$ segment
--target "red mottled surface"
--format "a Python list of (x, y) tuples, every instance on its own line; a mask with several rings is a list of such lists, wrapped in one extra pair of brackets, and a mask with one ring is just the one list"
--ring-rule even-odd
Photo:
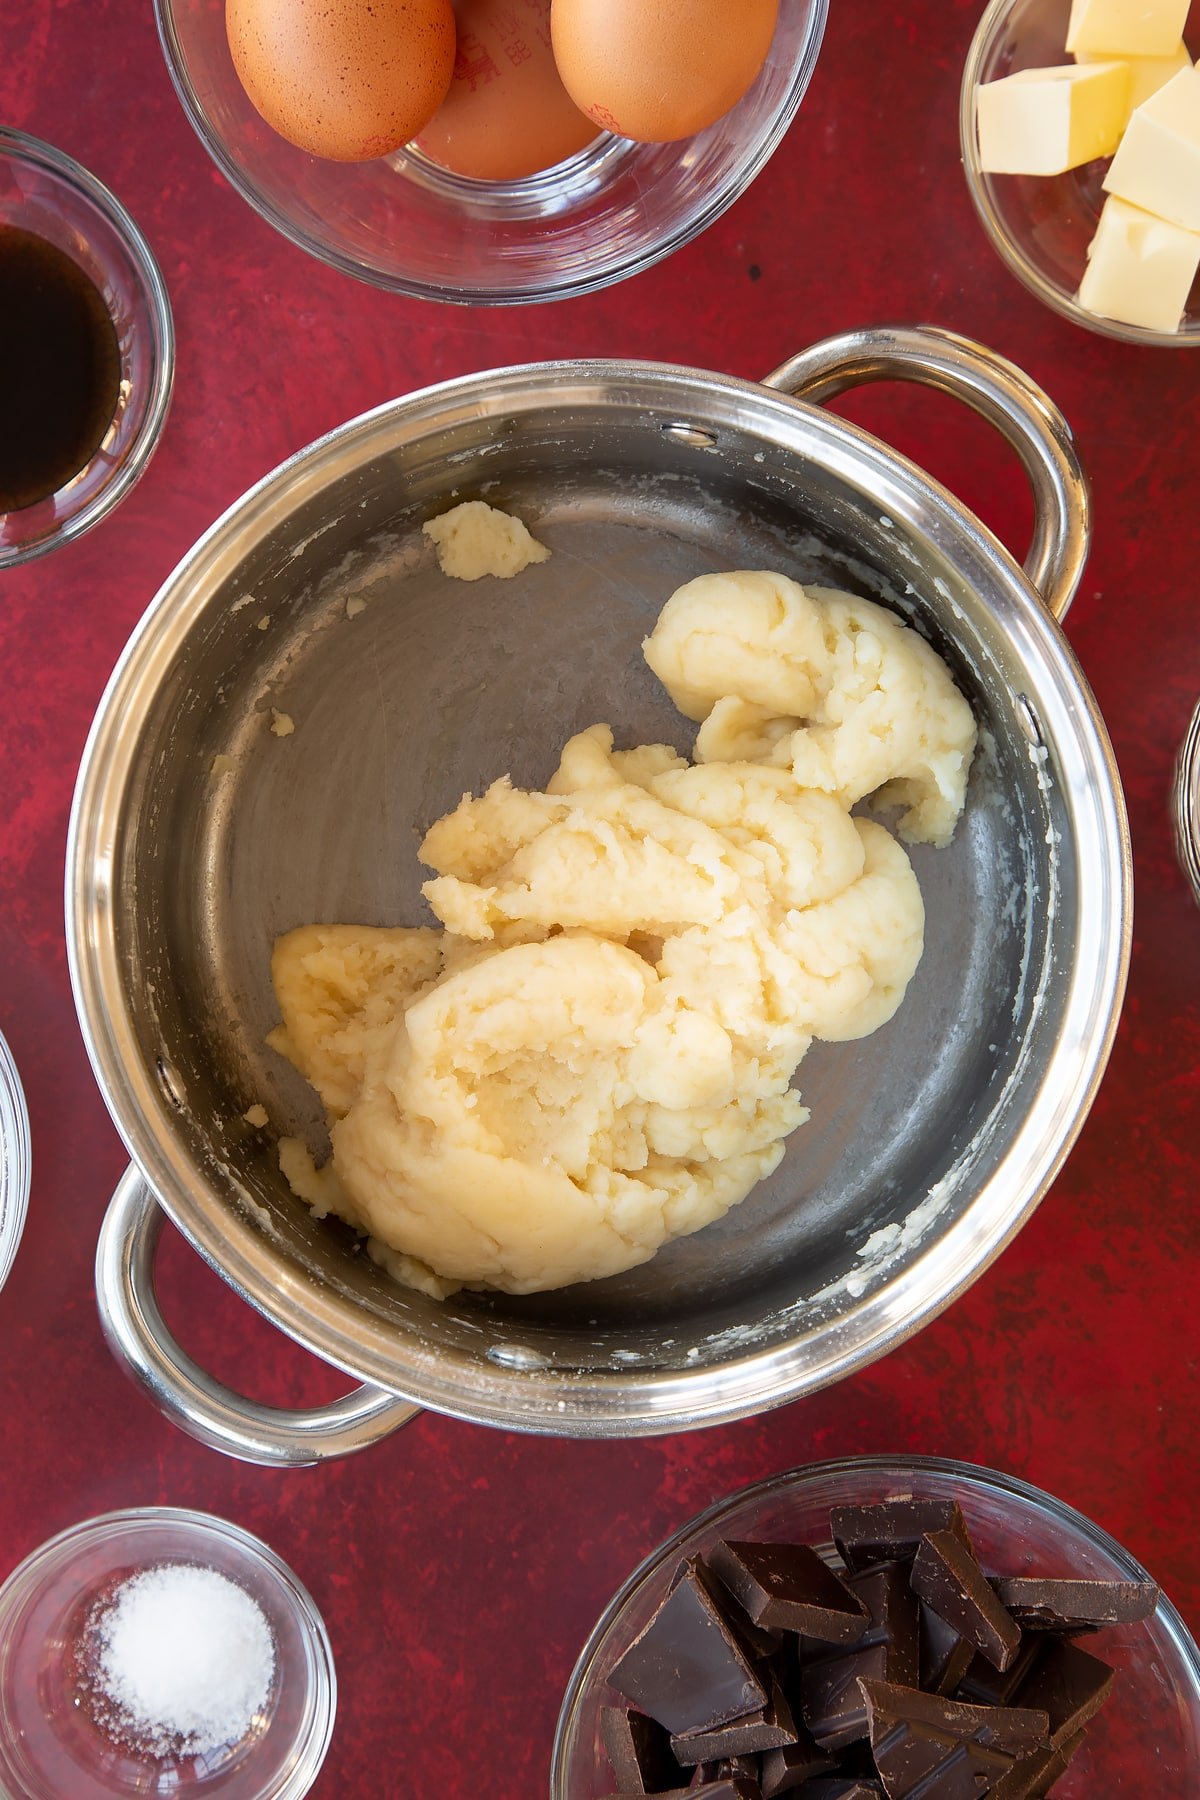
[[(826, 45), (800, 120), (752, 190), (700, 240), (634, 282), (549, 309), (465, 311), (393, 298), (334, 274), (270, 232), (219, 176), (180, 111), (160, 57), (148, 0), (0, 0), (0, 117), (62, 146), (112, 186), (146, 230), (167, 274), (180, 334), (176, 402), (148, 476), (113, 518), (74, 546), (0, 579), (0, 1016), (30, 1097), (35, 1169), (28, 1229), (0, 1305), (0, 1577), (53, 1531), (108, 1508), (160, 1501), (212, 1509), (265, 1536), (310, 1586), (332, 1632), (341, 1688), (338, 1728), (317, 1795), (357, 1800), (400, 1794), (526, 1800), (543, 1792), (559, 1693), (597, 1610), (638, 1557), (700, 1507), (742, 1484), (810, 1458), (875, 1450), (955, 1454), (1010, 1470), (1060, 1495), (1097, 1519), (1152, 1568), (1195, 1629), (1200, 1624), (1196, 1428), (1200, 1404), (1195, 1295), (1200, 1079), (1200, 916), (1173, 861), (1167, 806), (1173, 756), (1200, 688), (1195, 456), (1200, 356), (1129, 348), (1075, 330), (1028, 298), (992, 256), (965, 194), (956, 135), (958, 78), (979, 0), (834, 0)], [(972, 333), (1018, 361), (1055, 396), (1075, 428), (1095, 486), (1095, 550), (1068, 629), (1110, 725), (1130, 804), (1137, 878), (1136, 937), (1129, 1002), (1103, 1090), (1075, 1153), (1034, 1220), (970, 1293), (908, 1345), (833, 1391), (730, 1428), (627, 1445), (525, 1440), (428, 1416), (356, 1461), (286, 1475), (236, 1465), (182, 1437), (129, 1387), (102, 1344), (90, 1270), (98, 1224), (126, 1158), (90, 1075), (68, 991), (60, 900), (65, 829), (76, 766), (94, 704), (127, 633), (177, 559), (225, 506), (286, 455), (356, 412), (425, 382), (511, 361), (590, 354), (663, 357), (754, 377), (824, 333), (881, 320), (929, 320)], [(219, 1372), (278, 1402), (316, 1401), (344, 1384), (252, 1315), (176, 1240), (162, 1258), (166, 1305), (185, 1342)], [(854, 412), (944, 478), (1011, 544), (1023, 549), (1030, 512), (1017, 466), (974, 419), (929, 396), (883, 389), (852, 402)]]

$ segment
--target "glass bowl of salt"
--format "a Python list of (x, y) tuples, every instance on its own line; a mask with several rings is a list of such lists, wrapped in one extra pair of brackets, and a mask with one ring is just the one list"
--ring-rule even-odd
[(329, 1639), (312, 1599), (285, 1564), (259, 1539), (216, 1517), (174, 1508), (145, 1508), (107, 1514), (70, 1528), (36, 1550), (0, 1587), (0, 1796), (53, 1800), (68, 1796), (220, 1796), (222, 1800), (300, 1800), (316, 1779), (330, 1741), (336, 1704), (336, 1682)]

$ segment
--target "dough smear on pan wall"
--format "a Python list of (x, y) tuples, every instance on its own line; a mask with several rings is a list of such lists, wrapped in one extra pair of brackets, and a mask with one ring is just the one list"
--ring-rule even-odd
[(666, 1242), (718, 1219), (779, 1164), (787, 1138), (809, 1115), (791, 1081), (812, 1041), (861, 1038), (893, 1017), (921, 955), (925, 913), (906, 850), (882, 825), (850, 814), (861, 799), (898, 809), (901, 838), (945, 845), (961, 812), (975, 739), (974, 717), (939, 658), (918, 635), (874, 603), (755, 571), (692, 580), (667, 601), (644, 654), (683, 714), (701, 723), (692, 762), (662, 744), (619, 749), (602, 723), (570, 739), (545, 793), (518, 789), (504, 776), (432, 825), (419, 852), (434, 874), (423, 890), (443, 929), (312, 924), (277, 941), (271, 971), (284, 1023), (269, 1038), (319, 1092), (330, 1124), (332, 1158), (318, 1170), (300, 1139), (282, 1139), (279, 1160), (289, 1183), (320, 1215), (332, 1211), (369, 1236), (371, 1253), (399, 1278), (439, 1296), (467, 1284), (525, 1293), (605, 1277), (645, 1261)]

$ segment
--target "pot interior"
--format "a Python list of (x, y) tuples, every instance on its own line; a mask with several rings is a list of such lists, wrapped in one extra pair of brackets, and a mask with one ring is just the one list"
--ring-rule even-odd
[[(451, 1411), (488, 1412), (470, 1387), (540, 1369), (563, 1379), (529, 1403), (577, 1426), (570, 1377), (699, 1373), (768, 1348), (853, 1340), (855, 1311), (937, 1246), (994, 1177), (1050, 1060), (1070, 972), (1078, 871), (1054, 728), (1063, 676), (1021, 627), (1031, 603), (998, 553), (992, 593), (980, 592), (978, 547), (966, 559), (897, 460), (849, 452), (850, 428), (784, 402), (706, 395), (701, 385), (656, 405), (637, 392), (556, 391), (547, 383), (524, 406), (435, 408), (404, 426), (376, 427), (317, 478), (301, 466), (178, 576), (158, 605), (165, 633), (121, 741), (126, 773), (117, 822), (114, 931), (140, 1070), (155, 1086), (153, 1133), (211, 1197), (203, 1226), (180, 1188), (157, 1182), (171, 1214), (219, 1261), (222, 1221), (261, 1238), (262, 1291), (250, 1295), (342, 1365)], [(277, 1018), (268, 972), (273, 938), (303, 922), (427, 923), (416, 845), (431, 820), (501, 774), (544, 785), (566, 736), (601, 719), (622, 744), (663, 740), (688, 751), (694, 735), (643, 663), (639, 645), (674, 587), (703, 571), (761, 566), (876, 597), (913, 619), (948, 661), (982, 728), (966, 813), (949, 849), (912, 852), (927, 909), (926, 954), (895, 1021), (860, 1043), (813, 1046), (798, 1075), (812, 1118), (793, 1135), (779, 1170), (722, 1220), (619, 1278), (535, 1297), (463, 1293), (439, 1304), (392, 1283), (337, 1221), (316, 1222), (291, 1194), (276, 1165), (274, 1136), (301, 1131), (320, 1156), (328, 1143), (315, 1095), (262, 1041)], [(464, 498), (482, 498), (523, 517), (554, 554), (511, 581), (452, 582), (440, 575), (420, 522)], [(906, 1326), (903, 1315), (873, 1328), (876, 1354)], [(261, 1101), (271, 1129), (255, 1132), (242, 1114)], [(1007, 1231), (1036, 1195), (1005, 1200)], [(272, 707), (295, 721), (291, 736), (271, 733)], [(833, 450), (805, 448), (826, 432)]]

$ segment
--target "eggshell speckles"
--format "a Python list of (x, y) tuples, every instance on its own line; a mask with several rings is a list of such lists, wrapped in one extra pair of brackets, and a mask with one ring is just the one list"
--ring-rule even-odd
[(777, 16), (777, 0), (552, 0), (553, 49), (562, 81), (576, 104), (599, 124), (621, 136), (648, 142), (672, 141), (698, 132), (731, 109), (754, 81), (769, 51)]
[(312, 154), (338, 161), (361, 161), (387, 154), (415, 136), (433, 116), (448, 90), (454, 66), (456, 35), (451, 0), (226, 0), (226, 27), (237, 74), (257, 111), (282, 137)]
[(551, 0), (457, 0), (458, 52), (448, 97), (418, 140), (419, 148), (437, 163), (464, 176), (486, 180), (515, 180), (548, 168), (574, 154), (597, 136), (597, 125), (580, 111), (564, 88), (555, 63), (550, 32)]

